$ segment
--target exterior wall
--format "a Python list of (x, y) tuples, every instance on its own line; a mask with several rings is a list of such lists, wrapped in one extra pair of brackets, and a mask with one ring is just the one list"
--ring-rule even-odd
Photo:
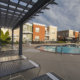
[(58, 31), (58, 38), (67, 39), (71, 39), (75, 38), (75, 34), (73, 30), (65, 30), (61, 31)]
[(25, 23), (23, 26), (23, 33), (32, 33), (32, 24), (28, 23)]
[(49, 41), (49, 27), (45, 27), (45, 41)]
[(17, 41), (19, 42), (19, 30), (21, 29), (18, 28), (14, 30), (14, 42), (18, 42)]
[(75, 38), (78, 38), (79, 36), (79, 32), (77, 31), (75, 31)]
[(49, 41), (57, 41), (57, 27), (53, 26), (49, 26), (48, 29), (49, 27)]
[(33, 41), (44, 41), (45, 39), (45, 25), (37, 24), (33, 24)]
[(32, 24), (26, 23), (23, 25), (23, 39), (24, 43), (26, 41), (32, 41), (32, 32), (33, 34), (32, 29)]
[[(18, 28), (14, 30), (14, 42), (19, 42), (19, 28)], [(9, 33), (9, 34), (12, 40), (12, 29), (8, 29)]]
[(67, 37), (69, 37), (69, 31), (67, 30), (63, 31), (58, 31), (58, 37), (62, 38)]
[(30, 41), (32, 41), (32, 34), (23, 34), (23, 42)]
[(69, 30), (69, 37), (75, 38), (74, 37), (74, 31), (73, 30)]
[(9, 29), (9, 34), (12, 39), (12, 31), (13, 30)]

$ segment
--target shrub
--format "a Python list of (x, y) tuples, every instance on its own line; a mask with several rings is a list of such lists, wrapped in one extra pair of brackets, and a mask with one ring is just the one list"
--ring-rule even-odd
[(57, 43), (67, 43), (64, 41), (57, 41)]
[(0, 39), (1, 43), (4, 44), (10, 43), (11, 37), (10, 39), (9, 32), (10, 31), (6, 31), (5, 35), (2, 30), (0, 30), (1, 34)]

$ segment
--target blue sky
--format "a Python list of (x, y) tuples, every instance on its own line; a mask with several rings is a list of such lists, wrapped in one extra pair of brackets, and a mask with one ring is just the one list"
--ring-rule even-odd
[(37, 15), (37, 18), (36, 16), (34, 20), (33, 18), (30, 22), (32, 23), (33, 22), (44, 24), (48, 26), (49, 25), (53, 25), (58, 27), (58, 30), (64, 30), (68, 29), (79, 30), (80, 32), (80, 0), (56, 0), (54, 1), (58, 3), (58, 5), (51, 5), (47, 6), (51, 9), (49, 10), (43, 10), (45, 11), (41, 10), (45, 13), (41, 14), (39, 14), (39, 18)]

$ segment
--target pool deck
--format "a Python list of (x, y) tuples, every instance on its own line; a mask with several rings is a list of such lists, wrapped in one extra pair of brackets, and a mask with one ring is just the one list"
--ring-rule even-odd
[(60, 76), (61, 77), (65, 80), (80, 80), (80, 55), (65, 54), (60, 55), (62, 54), (57, 54), (53, 53), (40, 51), (36, 49), (33, 47), (27, 47), (26, 51), (25, 48), (23, 51), (24, 55), (33, 60), (41, 65), (41, 68), (40, 75), (44, 74), (48, 72), (53, 72)]
[[(30, 46), (27, 46), (23, 45), (23, 54), (28, 58), (34, 61), (39, 64), (40, 64), (41, 68), (40, 74), (38, 75), (42, 75), (48, 72), (53, 72), (61, 77), (65, 80), (80, 80), (80, 55), (65, 54), (60, 55), (62, 54), (60, 54), (47, 52), (41, 51), (35, 48), (35, 47), (39, 45), (33, 45), (29, 47)], [(26, 79), (27, 80), (31, 80), (26, 78), (28, 77), (26, 76), (31, 77), (32, 77), (32, 74), (34, 77), (33, 73), (36, 74), (37, 74), (36, 71), (32, 72), (34, 71), (27, 72), (26, 71), (22, 73), (21, 74), (25, 75)], [(0, 79), (0, 80), (4, 80), (5, 79)], [(10, 53), (9, 54), (10, 56)]]

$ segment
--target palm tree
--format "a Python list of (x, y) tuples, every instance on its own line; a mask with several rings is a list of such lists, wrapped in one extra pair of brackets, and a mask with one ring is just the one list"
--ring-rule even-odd
[(0, 29), (1, 36), (0, 37), (0, 42), (3, 44), (9, 43), (11, 39), (9, 35), (9, 31), (6, 31), (5, 35), (4, 32)]

